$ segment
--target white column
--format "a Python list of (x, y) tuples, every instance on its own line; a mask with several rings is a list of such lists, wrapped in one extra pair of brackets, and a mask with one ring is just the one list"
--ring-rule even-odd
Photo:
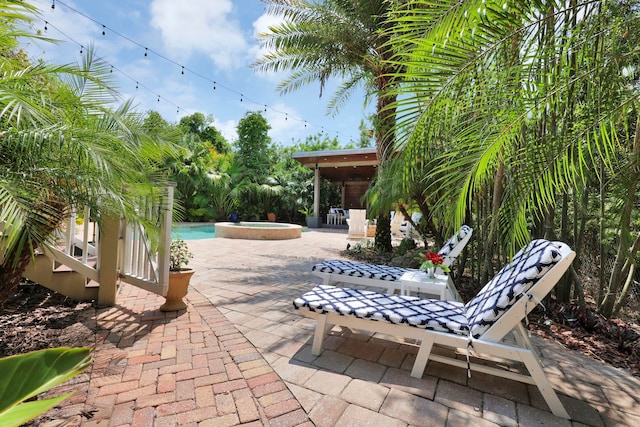
[(314, 180), (314, 209), (313, 216), (318, 217), (320, 216), (320, 172), (318, 166), (316, 162)]

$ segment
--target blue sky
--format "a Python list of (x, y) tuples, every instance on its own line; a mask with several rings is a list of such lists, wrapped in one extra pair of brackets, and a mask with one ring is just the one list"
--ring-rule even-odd
[(139, 111), (156, 110), (169, 122), (177, 122), (182, 116), (200, 112), (214, 117), (214, 124), (231, 143), (235, 139), (237, 122), (249, 111), (261, 111), (271, 126), (270, 136), (274, 142), (289, 145), (321, 132), (331, 137), (337, 136), (342, 145), (358, 139), (360, 122), (373, 111), (371, 105), (364, 107), (364, 91), (356, 92), (335, 117), (327, 115), (327, 105), (339, 82), (332, 81), (319, 99), (319, 84), (314, 83), (291, 94), (279, 95), (276, 85), (288, 75), (263, 74), (251, 69), (250, 64), (263, 54), (256, 36), (277, 22), (279, 18), (266, 14), (266, 5), (258, 0), (115, 0), (107, 1), (85, 0), (29, 0), (41, 9), (41, 21), (33, 23), (36, 30), (47, 28), (46, 35), (62, 42), (56, 45), (42, 44), (30, 46), (28, 50), (30, 55), (56, 63), (78, 62), (82, 46), (94, 45), (98, 56), (113, 66), (119, 90), (125, 99), (132, 98)]

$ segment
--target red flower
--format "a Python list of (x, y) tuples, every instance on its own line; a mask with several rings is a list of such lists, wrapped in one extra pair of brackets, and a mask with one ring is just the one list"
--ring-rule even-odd
[(429, 252), (425, 252), (420, 258), (420, 264), (421, 262), (420, 269), (422, 270), (426, 270), (430, 268), (439, 267), (442, 271), (446, 272), (450, 271), (448, 267), (444, 266), (444, 257), (437, 253)]
[(421, 262), (428, 261), (435, 265), (433, 266), (443, 264), (444, 260), (444, 259), (441, 254), (430, 252), (425, 252), (423, 255)]

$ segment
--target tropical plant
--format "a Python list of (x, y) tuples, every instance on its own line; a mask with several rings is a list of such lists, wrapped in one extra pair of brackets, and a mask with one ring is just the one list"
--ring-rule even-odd
[[(624, 276), (632, 273), (639, 244), (630, 244), (631, 207), (635, 196), (637, 181), (637, 154), (640, 126), (636, 126), (638, 91), (638, 3), (610, 1), (529, 2), (465, 1), (434, 2), (411, 0), (395, 3), (389, 27), (396, 57), (392, 60), (405, 66), (395, 78), (404, 82), (395, 92), (399, 117), (395, 127), (399, 146), (405, 150), (403, 176), (406, 182), (414, 180), (417, 172), (424, 173), (425, 195), (442, 190), (442, 196), (431, 201), (432, 214), (456, 227), (472, 214), (479, 228), (478, 270), (483, 280), (490, 275), (495, 255), (507, 255), (533, 236), (556, 238), (558, 229), (563, 240), (581, 245), (587, 211), (583, 209), (594, 187), (599, 188), (600, 242), (604, 242), (606, 216), (618, 215), (617, 255), (606, 286), (600, 291), (601, 311), (610, 316)], [(600, 271), (607, 271), (607, 248), (600, 246)], [(612, 182), (620, 189), (620, 199), (601, 192), (613, 187)], [(572, 295), (565, 283), (558, 286), (558, 295)], [(576, 274), (572, 274), (576, 294), (582, 293)], [(569, 205), (575, 208), (573, 216), (563, 212)]]
[(0, 414), (0, 425), (8, 427), (20, 426), (59, 404), (73, 393), (68, 393), (61, 396), (35, 400), (33, 398), (83, 371), (92, 364), (92, 348), (69, 348), (63, 347), (42, 350), (23, 354), (0, 358)]
[[(314, 81), (320, 82), (320, 97), (326, 82), (334, 76), (345, 80), (328, 104), (329, 111), (337, 111), (358, 85), (364, 85), (371, 95), (376, 97), (376, 116), (374, 120), (377, 156), (381, 163), (380, 170), (384, 169), (386, 160), (391, 156), (394, 143), (394, 134), (391, 130), (395, 121), (395, 110), (393, 106), (396, 95), (390, 90), (396, 85), (398, 72), (402, 67), (401, 62), (391, 62), (392, 52), (387, 24), (388, 13), (393, 2), (385, 0), (329, 0), (319, 1), (297, 0), (262, 0), (269, 5), (269, 12), (284, 18), (281, 24), (270, 27), (268, 32), (260, 36), (267, 53), (253, 65), (258, 69), (269, 72), (293, 71), (279, 86), (281, 93), (288, 93)], [(391, 237), (388, 216), (389, 212), (379, 214), (387, 219), (379, 217), (376, 232), (376, 246), (385, 250), (391, 250)]]
[(96, 59), (92, 48), (86, 49), (82, 62), (76, 66), (56, 66), (43, 63), (32, 64), (14, 50), (16, 36), (30, 37), (18, 28), (28, 28), (30, 7), (24, 2), (0, 1), (0, 9), (3, 19), (0, 25), (0, 44), (3, 48), (0, 54), (0, 127), (0, 222), (3, 226), (3, 238), (0, 244), (0, 296), (18, 283), (36, 248), (51, 242), (55, 232), (76, 206), (88, 206), (98, 219), (107, 216), (125, 217), (143, 223), (150, 231), (158, 226), (142, 219), (135, 210), (139, 195), (160, 197), (153, 184), (162, 182), (162, 175), (157, 172), (157, 161), (170, 150), (170, 145), (159, 139), (147, 137), (141, 129), (140, 116), (131, 112), (131, 103), (125, 102), (115, 110), (110, 107), (119, 98), (111, 84), (110, 66)]

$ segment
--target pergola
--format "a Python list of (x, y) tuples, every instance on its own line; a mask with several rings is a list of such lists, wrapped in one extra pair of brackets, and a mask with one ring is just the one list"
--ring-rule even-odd
[(293, 153), (292, 157), (306, 167), (315, 171), (314, 190), (314, 213), (317, 218), (320, 213), (320, 176), (341, 187), (342, 198), (340, 207), (347, 209), (363, 208), (360, 199), (369, 186), (372, 179), (376, 174), (379, 163), (375, 148), (360, 148), (356, 149), (333, 150)]

